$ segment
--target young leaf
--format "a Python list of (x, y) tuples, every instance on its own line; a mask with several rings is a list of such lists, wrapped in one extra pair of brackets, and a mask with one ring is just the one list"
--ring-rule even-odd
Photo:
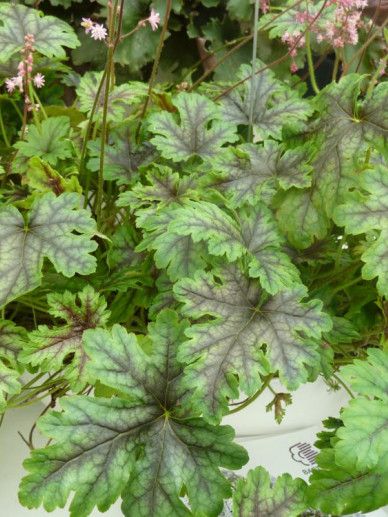
[(96, 263), (95, 258), (89, 254), (97, 248), (97, 242), (90, 240), (96, 231), (96, 224), (87, 211), (79, 208), (80, 196), (75, 193), (64, 193), (57, 197), (50, 192), (35, 200), (25, 221), (20, 212), (14, 206), (1, 206), (0, 211), (0, 306), (39, 286), (41, 280), (43, 261), (45, 257), (49, 258), (56, 270), (69, 278), (76, 273), (87, 274), (94, 272)]
[[(110, 332), (100, 329), (88, 330), (85, 337), (86, 349), (91, 358), (90, 373), (104, 384), (122, 392), (128, 399), (114, 397), (109, 399), (78, 396), (61, 398), (62, 412), (52, 412), (40, 419), (39, 428), (56, 443), (42, 449), (34, 451), (24, 465), (31, 473), (22, 480), (19, 499), (27, 507), (36, 507), (43, 503), (44, 508), (49, 511), (57, 507), (63, 507), (71, 491), (76, 492), (70, 507), (70, 515), (80, 517), (87, 516), (96, 505), (103, 512), (122, 494), (124, 515), (151, 515), (158, 517), (169, 515), (202, 515), (217, 516), (221, 510), (223, 498), (230, 495), (230, 485), (220, 472), (218, 467), (239, 468), (248, 460), (243, 448), (232, 443), (233, 431), (229, 426), (211, 426), (190, 412), (185, 405), (186, 389), (182, 383), (182, 370), (176, 359), (177, 349), (183, 338), (183, 333), (188, 324), (172, 311), (162, 311), (154, 324), (149, 325), (149, 336), (153, 344), (152, 355), (147, 355), (138, 344), (136, 337), (117, 324)], [(181, 502), (180, 495), (184, 485), (187, 492), (192, 512)], [(212, 497), (202, 497), (205, 490)]]
[(382, 295), (388, 297), (388, 269), (386, 265), (388, 261), (388, 206), (387, 202), (388, 196), (388, 167), (381, 165), (374, 169), (364, 172), (361, 178), (361, 187), (368, 193), (368, 197), (360, 197), (354, 198), (344, 204), (337, 207), (334, 214), (334, 221), (340, 226), (345, 226), (346, 232), (350, 234), (357, 234), (365, 233), (371, 230), (380, 230), (381, 232), (376, 241), (371, 244), (361, 257), (365, 264), (362, 271), (363, 277), (368, 280), (378, 277), (377, 284), (377, 288)]
[(35, 125), (30, 125), (26, 140), (17, 142), (14, 147), (19, 150), (19, 155), (25, 157), (38, 157), (47, 162), (51, 165), (55, 166), (58, 160), (69, 158), (72, 153), (70, 141), (67, 139), (70, 131), (70, 122), (68, 117), (62, 116), (58, 117), (52, 117), (42, 121), (39, 127)]
[(298, 478), (294, 479), (288, 474), (283, 474), (272, 484), (269, 474), (262, 466), (249, 471), (246, 478), (237, 481), (233, 499), (233, 515), (236, 517), (298, 517), (307, 507), (305, 500), (305, 493), (307, 486), (303, 480)]
[(369, 145), (378, 145), (388, 132), (388, 106), (387, 83), (382, 83), (376, 87), (371, 98), (361, 103), (358, 100), (362, 76), (351, 74), (346, 76), (338, 83), (334, 83), (325, 88), (316, 99), (316, 106), (322, 114), (316, 125), (317, 137), (316, 145), (317, 151), (312, 162), (314, 172), (310, 189), (306, 191), (297, 191), (292, 189), (283, 196), (278, 214), (280, 225), (294, 246), (305, 248), (312, 244), (314, 238), (321, 239), (325, 237), (336, 205), (344, 201), (350, 188), (354, 188), (358, 183), (358, 175), (354, 173), (363, 167), (366, 151)]
[[(294, 130), (299, 130), (303, 128), (307, 119), (312, 112), (309, 102), (300, 98), (296, 90), (291, 90), (288, 86), (277, 79), (272, 71), (268, 69), (256, 75), (253, 80), (246, 80), (240, 88), (236, 88), (221, 99), (222, 114), (226, 124), (241, 125), (248, 125), (250, 118), (250, 106), (253, 101), (253, 129), (255, 141), (265, 140), (271, 137), (281, 140), (283, 127), (290, 127)], [(250, 77), (252, 73), (252, 66), (242, 64), (237, 75), (240, 80)], [(256, 71), (265, 66), (259, 60), (256, 65)]]
[(193, 156), (199, 156), (206, 161), (212, 159), (219, 153), (222, 146), (226, 143), (238, 140), (235, 124), (225, 124), (221, 117), (219, 107), (214, 103), (205, 97), (195, 93), (181, 93), (173, 100), (179, 114), (179, 124), (174, 114), (165, 111), (152, 115), (149, 121), (149, 130), (156, 135), (151, 140), (164, 157), (177, 162), (186, 160)]
[(348, 380), (352, 388), (356, 389), (360, 395), (350, 401), (349, 405), (343, 409), (341, 415), (344, 425), (337, 433), (338, 441), (335, 446), (335, 455), (336, 463), (345, 467), (353, 464), (356, 457), (356, 465), (359, 470), (374, 467), (382, 457), (388, 457), (388, 353), (378, 349), (368, 349), (368, 360), (355, 360), (353, 364), (345, 367), (341, 370), (341, 375)]
[(288, 150), (284, 152), (282, 148), (277, 142), (271, 140), (264, 142), (263, 146), (244, 144), (236, 148), (228, 147), (223, 153), (216, 157), (214, 168), (216, 172), (214, 176), (214, 186), (224, 192), (230, 200), (230, 205), (234, 208), (239, 207), (246, 203), (255, 204), (259, 199), (270, 200), (279, 188), (286, 190), (294, 186), (300, 188), (308, 187), (310, 183), (309, 173), (312, 169), (308, 164), (310, 150), (307, 146)]
[(173, 219), (167, 230), (179, 235), (191, 235), (194, 242), (207, 240), (210, 254), (220, 256), (225, 254), (228, 261), (232, 262), (244, 255), (248, 255), (248, 265), (250, 277), (260, 278), (261, 286), (273, 295), (280, 290), (300, 284), (299, 273), (288, 257), (281, 249), (282, 240), (277, 230), (276, 224), (269, 209), (258, 203), (255, 207), (240, 211), (239, 221), (237, 222), (215, 204), (202, 201), (188, 203), (183, 207), (174, 211)]
[(28, 8), (20, 4), (8, 3), (0, 3), (0, 17), (2, 25), (0, 28), (0, 62), (7, 62), (13, 55), (21, 50), (25, 43), (24, 38), (28, 33), (34, 35), (34, 46), (38, 52), (48, 57), (55, 57), (63, 59), (66, 55), (64, 47), (75, 48), (79, 45), (79, 41), (70, 25), (63, 21), (52, 16), (41, 16), (38, 10)]
[(49, 328), (45, 325), (40, 325), (37, 330), (29, 333), (27, 342), (21, 355), (21, 361), (39, 367), (42, 372), (54, 372), (60, 370), (62, 375), (69, 383), (72, 390), (77, 393), (84, 388), (88, 381), (87, 366), (88, 358), (84, 348), (83, 336), (87, 329), (104, 326), (109, 317), (109, 313), (106, 309), (106, 301), (96, 293), (92, 287), (87, 286), (76, 295), (67, 291), (62, 294), (58, 293), (52, 293), (48, 297), (49, 312), (66, 321), (65, 325)]
[(45, 162), (36, 156), (30, 159), (28, 163), (28, 168), (23, 179), (23, 181), (29, 185), (31, 189), (41, 192), (52, 192), (56, 195), (59, 195), (65, 192), (75, 192), (82, 193), (82, 189), (78, 181), (77, 176), (73, 175), (69, 178), (64, 178), (46, 162)]
[[(183, 312), (194, 318), (213, 316), (214, 320), (195, 324), (186, 331), (189, 340), (183, 344), (178, 353), (179, 360), (191, 364), (186, 368), (188, 385), (194, 392), (194, 401), (209, 421), (217, 421), (227, 409), (227, 398), (237, 398), (237, 375), (241, 390), (251, 396), (261, 385), (260, 372), (279, 370), (280, 379), (290, 389), (295, 389), (308, 378), (307, 365), (316, 365), (320, 360), (313, 337), (319, 338), (321, 332), (330, 329), (331, 322), (328, 316), (321, 312), (322, 303), (318, 301), (300, 302), (306, 292), (301, 288), (279, 293), (271, 298), (259, 288), (257, 282), (246, 279), (236, 268), (230, 267), (215, 274), (222, 279), (222, 284), (217, 283), (212, 275), (198, 272), (195, 279), (182, 279), (174, 287), (177, 299), (184, 304)], [(265, 356), (261, 349), (263, 345), (267, 346)]]

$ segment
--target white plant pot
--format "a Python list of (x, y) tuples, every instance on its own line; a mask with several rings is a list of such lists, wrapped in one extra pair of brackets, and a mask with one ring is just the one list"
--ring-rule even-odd
[[(238, 474), (244, 475), (248, 470), (262, 464), (274, 477), (288, 471), (294, 476), (307, 478), (314, 462), (314, 450), (313, 445), (316, 433), (322, 428), (321, 421), (328, 416), (337, 416), (341, 407), (346, 404), (348, 397), (344, 391), (329, 391), (325, 383), (320, 380), (305, 385), (293, 393), (293, 404), (287, 407), (286, 414), (281, 426), (275, 422), (272, 414), (266, 412), (265, 407), (272, 399), (271, 393), (266, 392), (253, 403), (242, 411), (224, 418), (223, 423), (231, 425), (236, 429), (236, 441), (247, 449), (250, 457), (248, 464), (242, 468)], [(57, 510), (49, 514), (45, 513), (43, 509), (29, 510), (20, 505), (17, 498), (18, 484), (25, 473), (22, 464), (29, 452), (27, 447), (18, 434), (18, 430), (27, 436), (32, 424), (44, 407), (40, 404), (7, 412), (0, 430), (0, 487), (1, 515), (16, 517), (43, 517), (47, 515), (54, 517), (65, 517), (69, 515), (66, 509)], [(95, 510), (91, 516), (122, 517), (119, 501), (111, 509), (103, 514)], [(388, 517), (388, 511), (382, 509), (367, 515), (375, 517)], [(35, 445), (44, 445), (44, 440), (36, 432)], [(274, 381), (271, 386), (277, 391), (286, 391)]]

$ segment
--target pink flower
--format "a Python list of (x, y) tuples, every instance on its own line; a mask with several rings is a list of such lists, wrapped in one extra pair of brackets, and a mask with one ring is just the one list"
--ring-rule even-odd
[(292, 74), (293, 73), (297, 72), (298, 68), (298, 65), (293, 61), (290, 66), (290, 70)]
[(16, 85), (14, 79), (15, 78), (10, 78), (12, 79), (6, 79), (5, 81), (5, 85), (8, 93), (13, 93), (14, 89), (15, 91)]
[(158, 12), (156, 12), (152, 7), (150, 15), (147, 19), (147, 20), (151, 26), (151, 27), (153, 31), (157, 30), (160, 23), (160, 16)]
[(94, 22), (89, 18), (82, 18), (81, 26), (85, 28), (85, 33), (88, 34), (92, 29), (94, 25)]
[(94, 24), (92, 28), (91, 29), (91, 37), (95, 40), (105, 40), (107, 36), (107, 30), (104, 26), (103, 24)]
[(45, 78), (43, 74), (39, 73), (38, 73), (34, 76), (33, 81), (34, 83), (37, 88), (41, 88), (44, 86), (45, 82)]

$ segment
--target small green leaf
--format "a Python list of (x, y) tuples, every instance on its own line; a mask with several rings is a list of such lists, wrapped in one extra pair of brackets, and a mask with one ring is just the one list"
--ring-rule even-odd
[(87, 366), (88, 358), (84, 349), (83, 336), (85, 331), (90, 328), (103, 327), (109, 318), (109, 313), (106, 309), (106, 301), (96, 293), (93, 288), (88, 286), (76, 295), (67, 291), (63, 294), (55, 293), (48, 296), (49, 312), (58, 318), (65, 320), (65, 325), (50, 328), (45, 325), (39, 325), (37, 330), (28, 333), (28, 340), (21, 355), (21, 361), (39, 367), (41, 371), (53, 373), (60, 370), (64, 378), (68, 380), (71, 388), (75, 392), (80, 392), (88, 382)]
[(23, 180), (29, 185), (31, 189), (41, 192), (52, 192), (57, 195), (59, 195), (64, 192), (75, 192), (82, 193), (82, 189), (78, 181), (77, 176), (74, 175), (69, 178), (64, 178), (46, 162), (45, 162), (36, 156), (30, 159), (28, 163), (28, 167)]
[(21, 213), (14, 206), (1, 206), (0, 211), (0, 306), (35, 288), (40, 285), (44, 258), (48, 257), (58, 272), (70, 277), (76, 273), (87, 274), (94, 272), (96, 260), (89, 254), (97, 248), (97, 242), (90, 240), (96, 230), (96, 224), (87, 211), (79, 208), (80, 202), (80, 196), (75, 193), (64, 193), (57, 197), (50, 192), (35, 200), (25, 222)]
[(305, 493), (307, 486), (303, 480), (298, 478), (294, 479), (288, 474), (283, 474), (272, 484), (269, 474), (262, 466), (249, 471), (246, 478), (237, 481), (233, 499), (233, 515), (236, 517), (298, 517), (307, 507), (305, 499)]
[(0, 3), (0, 17), (2, 25), (0, 28), (0, 62), (7, 62), (13, 55), (21, 50), (25, 43), (24, 39), (27, 34), (32, 34), (34, 37), (34, 46), (39, 53), (49, 57), (56, 57), (62, 59), (66, 57), (65, 49), (62, 47), (75, 48), (80, 44), (71, 26), (59, 19), (52, 16), (41, 16), (39, 11), (35, 9), (31, 9), (19, 4)]
[[(113, 123), (118, 121), (122, 122), (123, 119), (130, 115), (132, 105), (140, 102), (143, 97), (147, 94), (147, 87), (144, 83), (136, 82), (128, 82), (114, 87), (109, 93), (108, 110), (107, 112), (108, 120)], [(80, 111), (90, 114), (92, 110), (103, 74), (102, 72), (86, 72), (82, 77), (76, 91)], [(101, 120), (103, 110), (105, 89), (105, 85), (102, 86), (98, 99), (96, 110), (94, 115), (95, 119)]]
[(68, 117), (52, 117), (42, 121), (39, 127), (35, 125), (28, 126), (29, 130), (25, 141), (19, 141), (14, 145), (19, 151), (18, 155), (25, 157), (33, 157), (37, 156), (51, 165), (55, 166), (59, 160), (65, 159), (70, 157), (72, 153), (71, 143), (68, 138), (70, 129), (70, 122)]
[(149, 130), (156, 135), (151, 140), (164, 157), (177, 162), (186, 160), (193, 156), (199, 156), (206, 161), (212, 159), (219, 153), (222, 146), (226, 143), (237, 141), (235, 124), (226, 124), (222, 119), (218, 106), (205, 97), (195, 93), (179, 93), (173, 101), (179, 113), (179, 124), (176, 116), (166, 111), (154, 114), (149, 121)]
[[(85, 337), (86, 349), (91, 358), (90, 373), (102, 383), (119, 391), (128, 398), (99, 398), (79, 396), (61, 398), (62, 412), (51, 412), (40, 419), (39, 426), (42, 432), (54, 440), (52, 445), (33, 452), (24, 465), (31, 473), (21, 481), (20, 500), (26, 507), (33, 508), (42, 504), (47, 511), (64, 506), (71, 491), (75, 492), (70, 508), (70, 516), (75, 517), (86, 517), (96, 505), (100, 511), (106, 511), (121, 494), (123, 501), (123, 515), (166, 517), (170, 515), (178, 516), (201, 515), (217, 516), (222, 508), (223, 498), (230, 495), (230, 485), (219, 470), (220, 466), (232, 469), (239, 468), (248, 460), (243, 448), (233, 443), (233, 430), (227, 426), (211, 426), (191, 412), (190, 407), (185, 405), (186, 389), (182, 383), (182, 370), (176, 359), (177, 351), (188, 323), (172, 311), (162, 311), (154, 324), (149, 324), (149, 337), (153, 344), (151, 355), (147, 355), (139, 345), (135, 335), (127, 333), (123, 327), (115, 325), (110, 333), (102, 329), (88, 330)], [(183, 503), (179, 496), (185, 486), (192, 512)], [(203, 492), (211, 493), (211, 497), (203, 497)]]

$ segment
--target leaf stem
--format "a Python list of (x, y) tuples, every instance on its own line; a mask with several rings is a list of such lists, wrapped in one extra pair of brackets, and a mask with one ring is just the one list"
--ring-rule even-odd
[(256, 393), (247, 399), (236, 408), (233, 409), (228, 412), (228, 415), (236, 413), (244, 409), (258, 398), (265, 390), (268, 386), (272, 379), (273, 379), (274, 375), (270, 374), (272, 375), (267, 376), (267, 377), (260, 388), (256, 391)]
[(257, 48), (258, 33), (259, 15), (259, 0), (255, 0), (254, 19), (253, 35), (252, 54), (252, 71), (250, 88), (249, 111), (248, 139), (248, 142), (251, 142), (253, 137), (253, 121), (255, 102), (255, 72), (256, 68)]
[(7, 148), (11, 147), (11, 146), (5, 127), (3, 119), (1, 107), (0, 108), (0, 127), (4, 142)]
[(152, 93), (153, 88), (159, 66), (161, 56), (164, 44), (165, 36), (167, 32), (168, 26), (172, 5), (172, 0), (167, 0), (166, 4), (166, 10), (162, 28), (154, 62), (153, 65), (149, 82), (147, 96), (140, 115), (139, 123), (136, 130), (136, 141), (139, 141), (139, 137), (143, 119), (147, 111)]
[(338, 384), (340, 384), (343, 388), (349, 395), (353, 400), (355, 397), (351, 390), (341, 378), (335, 374), (333, 374), (332, 377), (336, 380)]
[(305, 34), (305, 43), (307, 60), (309, 73), (310, 82), (313, 89), (316, 94), (319, 94), (320, 91), (318, 86), (316, 80), (314, 65), (312, 55), (311, 47), (310, 34), (310, 30), (307, 30)]

